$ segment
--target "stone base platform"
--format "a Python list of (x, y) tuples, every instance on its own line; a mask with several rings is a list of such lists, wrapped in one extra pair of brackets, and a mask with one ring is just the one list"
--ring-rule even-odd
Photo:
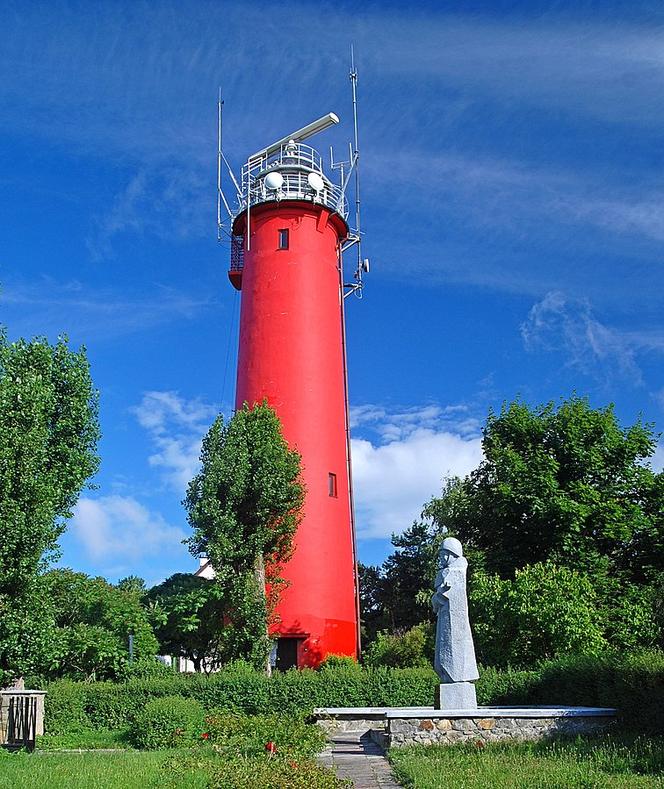
[(540, 707), (479, 707), (474, 709), (438, 710), (432, 707), (408, 708), (319, 708), (314, 711), (315, 721), (329, 733), (344, 731), (370, 731), (372, 737), (382, 748), (399, 747), (416, 743), (429, 744), (452, 744), (460, 742), (486, 742), (510, 740), (533, 741), (560, 735), (569, 736), (596, 734), (605, 730), (614, 723), (617, 711), (611, 708), (538, 706)]

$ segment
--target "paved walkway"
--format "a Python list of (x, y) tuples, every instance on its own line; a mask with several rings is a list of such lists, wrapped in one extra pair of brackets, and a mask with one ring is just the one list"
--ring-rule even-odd
[(395, 780), (388, 763), (380, 747), (371, 740), (367, 731), (352, 731), (331, 735), (328, 748), (320, 755), (319, 760), (323, 765), (334, 769), (339, 778), (349, 779), (353, 782), (355, 789), (399, 789), (400, 785)]

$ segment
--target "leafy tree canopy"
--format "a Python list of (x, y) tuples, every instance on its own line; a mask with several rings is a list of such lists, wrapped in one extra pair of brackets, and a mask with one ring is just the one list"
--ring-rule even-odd
[(175, 574), (160, 584), (150, 589), (146, 597), (152, 622), (163, 654), (170, 654), (184, 657), (193, 661), (196, 671), (209, 670), (226, 661), (225, 646), (225, 624), (231, 619), (227, 601), (219, 584), (211, 580), (188, 574)]
[(441, 497), (432, 500), (423, 511), (438, 530), (446, 529), (465, 544), (473, 562), (503, 577), (512, 577), (517, 569), (546, 560), (599, 577), (610, 577), (645, 582), (664, 570), (664, 475), (654, 473), (648, 462), (656, 448), (656, 437), (651, 426), (638, 423), (628, 428), (621, 428), (611, 406), (592, 410), (587, 400), (575, 396), (555, 407), (552, 403), (534, 409), (519, 401), (503, 407), (499, 415), (490, 414), (483, 435), (484, 461), (467, 478), (448, 481)]
[(44, 651), (50, 648), (46, 633), (45, 608), (37, 575), (45, 562), (57, 553), (57, 543), (82, 487), (97, 469), (96, 443), (98, 439), (97, 400), (84, 350), (72, 351), (64, 339), (51, 346), (45, 339), (9, 341), (0, 331), (0, 675), (7, 679), (35, 669), (45, 658)]
[(67, 569), (56, 569), (45, 573), (43, 579), (54, 618), (53, 640), (55, 656), (50, 672), (52, 676), (67, 676), (79, 679), (120, 679), (128, 669), (129, 655), (128, 637), (133, 634), (134, 659), (153, 658), (157, 653), (158, 645), (146, 612), (135, 593), (111, 585), (102, 578), (95, 578)]
[[(221, 416), (216, 419), (203, 441), (200, 472), (190, 483), (184, 504), (194, 533), (188, 542), (190, 550), (195, 556), (208, 556), (215, 570), (216, 579), (233, 614), (226, 629), (227, 647), (231, 658), (249, 658), (258, 664), (264, 664), (269, 650), (268, 628), (282, 582), (279, 576), (279, 566), (289, 558), (304, 499), (304, 490), (300, 474), (300, 455), (288, 447), (281, 433), (280, 422), (272, 409), (265, 403), (250, 409), (246, 404), (226, 424)], [(229, 634), (233, 634), (233, 646)]]

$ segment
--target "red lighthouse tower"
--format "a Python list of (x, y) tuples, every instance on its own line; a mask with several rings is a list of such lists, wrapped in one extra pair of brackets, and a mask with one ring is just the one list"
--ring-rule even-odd
[(316, 666), (327, 654), (358, 655), (358, 604), (351, 480), (344, 319), (343, 248), (360, 237), (348, 229), (343, 168), (341, 186), (334, 185), (324, 170), (320, 154), (302, 141), (339, 121), (332, 113), (248, 157), (238, 189), (239, 207), (232, 215), (231, 282), (241, 293), (236, 409), (266, 400), (280, 418), (285, 440), (301, 454), (306, 495), (303, 518), (295, 538), (295, 553), (283, 571), (288, 584), (276, 609), (278, 623), (274, 630), (277, 668)]

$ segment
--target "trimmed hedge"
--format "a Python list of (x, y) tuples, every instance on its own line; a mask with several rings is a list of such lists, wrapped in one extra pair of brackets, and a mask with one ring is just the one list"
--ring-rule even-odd
[[(284, 715), (307, 715), (316, 707), (341, 706), (431, 706), (437, 678), (432, 669), (363, 668), (339, 666), (318, 670), (292, 670), (269, 677), (245, 668), (228, 669), (210, 676), (182, 674), (163, 679), (131, 680), (125, 683), (79, 683), (60, 681), (49, 685), (46, 700), (46, 730), (50, 733), (66, 733), (87, 728), (116, 729), (132, 723), (150, 700), (167, 696), (178, 696), (197, 699), (206, 711), (235, 712), (251, 715), (276, 713)], [(612, 654), (602, 657), (571, 657), (546, 663), (534, 670), (522, 671), (481, 669), (476, 691), (480, 705), (523, 704), (580, 705), (618, 707), (624, 724), (639, 731), (664, 731), (664, 653), (653, 651), (623, 656)]]
[(132, 725), (131, 736), (134, 745), (140, 748), (151, 750), (184, 746), (190, 744), (202, 735), (204, 726), (204, 711), (200, 703), (194, 699), (177, 696), (168, 696), (152, 699), (137, 716)]
[(336, 667), (319, 670), (292, 670), (269, 677), (257, 672), (244, 669), (223, 671), (209, 676), (198, 674), (179, 674), (167, 679), (131, 680), (125, 683), (102, 682), (92, 683), (55, 682), (48, 687), (45, 725), (48, 733), (59, 734), (71, 732), (70, 720), (77, 728), (94, 728), (117, 729), (132, 723), (151, 699), (167, 696), (178, 696), (197, 699), (207, 711), (236, 712), (250, 715), (276, 713), (287, 715), (307, 715), (317, 706), (416, 706), (430, 704), (437, 678), (431, 669), (396, 669), (384, 668), (364, 670), (353, 667)]

